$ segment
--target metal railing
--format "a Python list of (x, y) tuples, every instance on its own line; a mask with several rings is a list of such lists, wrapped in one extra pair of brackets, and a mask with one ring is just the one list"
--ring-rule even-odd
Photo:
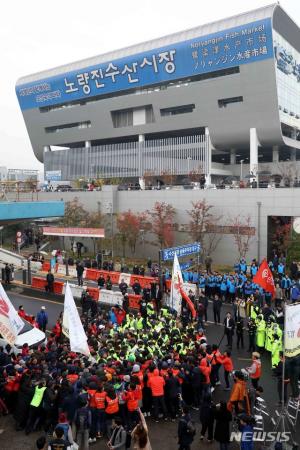
[(207, 175), (209, 168), (208, 156), (209, 152), (209, 139), (204, 135), (178, 137), (140, 142), (131, 142), (97, 146), (86, 148), (75, 148), (45, 152), (44, 157), (45, 171), (61, 170), (62, 180), (74, 180), (80, 178), (92, 179), (97, 178), (117, 178), (140, 177), (146, 174), (156, 176), (164, 174), (177, 175), (184, 175), (193, 172)]

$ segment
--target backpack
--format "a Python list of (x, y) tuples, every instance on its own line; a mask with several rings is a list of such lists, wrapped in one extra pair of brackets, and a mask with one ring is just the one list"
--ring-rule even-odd
[(88, 410), (85, 408), (83, 408), (78, 411), (78, 413), (76, 422), (77, 430), (79, 431), (83, 431), (89, 428), (88, 423)]

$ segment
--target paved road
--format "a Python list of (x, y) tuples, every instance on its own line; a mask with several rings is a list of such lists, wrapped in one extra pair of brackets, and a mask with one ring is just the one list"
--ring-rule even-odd
[[(21, 449), (28, 450), (34, 449), (33, 445), (34, 441), (41, 433), (35, 433), (29, 436), (24, 436), (23, 432), (17, 433), (13, 431), (13, 422), (11, 417), (3, 417), (0, 423), (0, 450), (17, 450)], [(157, 424), (150, 420), (149, 423), (152, 446), (153, 450), (177, 450), (177, 424), (169, 422)], [(42, 305), (46, 306), (49, 317), (49, 327), (53, 326), (54, 322), (64, 306), (61, 303), (24, 296), (10, 292), (9, 295), (16, 308), (22, 303), (27, 312), (35, 315)], [(278, 399), (276, 387), (276, 380), (273, 379), (271, 372), (270, 356), (267, 354), (262, 356), (263, 374), (260, 384), (264, 387), (264, 397), (268, 406), (268, 411), (270, 415), (274, 415)], [(223, 335), (223, 326), (216, 326), (211, 322), (212, 318), (211, 305), (208, 316), (209, 322), (206, 328), (206, 335), (210, 343), (218, 343), (221, 339)], [(250, 364), (250, 354), (244, 350), (237, 350), (234, 342), (232, 353), (235, 369), (246, 367)], [(214, 401), (227, 400), (230, 393), (223, 390), (223, 386), (219, 386), (214, 393)], [(195, 440), (192, 446), (192, 450), (207, 448), (207, 442), (199, 442), (200, 433), (198, 429)], [(91, 449), (101, 450), (107, 448), (103, 441), (96, 444), (91, 445)], [(232, 307), (225, 305), (223, 308), (222, 318), (226, 313)], [(221, 350), (226, 350), (226, 343), (224, 339), (221, 344)], [(198, 412), (194, 411), (193, 414), (195, 421), (198, 421)], [(215, 444), (210, 444), (211, 449), (214, 450), (219, 447)], [(222, 370), (220, 370), (221, 380), (224, 383)], [(236, 444), (232, 444), (232, 450), (238, 448)], [(300, 437), (300, 429), (298, 425), (298, 433)], [(247, 335), (245, 335), (245, 340), (247, 345)]]

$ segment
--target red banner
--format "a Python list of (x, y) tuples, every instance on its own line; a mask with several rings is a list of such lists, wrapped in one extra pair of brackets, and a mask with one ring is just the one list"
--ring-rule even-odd
[(46, 235), (58, 236), (81, 237), (86, 237), (103, 238), (105, 237), (105, 233), (103, 228), (88, 228), (66, 227), (68, 228), (62, 227), (43, 227), (43, 234)]
[(273, 276), (271, 271), (266, 260), (264, 259), (261, 264), (257, 273), (253, 278), (253, 282), (257, 284), (263, 288), (266, 292), (270, 292), (273, 296), (275, 293), (275, 288)]

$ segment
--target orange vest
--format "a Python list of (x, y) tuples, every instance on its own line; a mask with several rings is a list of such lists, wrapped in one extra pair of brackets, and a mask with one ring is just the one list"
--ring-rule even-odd
[(255, 379), (259, 379), (261, 376), (261, 362), (257, 360), (254, 360), (253, 363), (255, 364), (256, 368), (255, 372), (252, 374), (250, 374), (250, 378)]
[(101, 409), (104, 410), (105, 408), (105, 406), (106, 392), (96, 392), (94, 396), (94, 398), (96, 406), (97, 409)]
[(94, 389), (88, 389), (87, 392), (89, 396), (89, 407), (94, 408), (96, 408), (95, 396), (96, 390)]
[(140, 385), (136, 385), (135, 392), (137, 400), (142, 400), (142, 386)]
[(106, 401), (107, 407), (106, 405), (105, 412), (108, 414), (114, 414), (118, 412), (119, 410), (118, 398), (112, 399), (107, 396), (106, 397)]
[(67, 378), (68, 381), (72, 384), (74, 384), (78, 379), (78, 375), (76, 374), (68, 374), (66, 378)]
[(138, 399), (137, 399), (135, 391), (130, 391), (125, 394), (125, 398), (127, 406), (129, 412), (133, 412), (133, 411), (137, 410), (138, 406)]

